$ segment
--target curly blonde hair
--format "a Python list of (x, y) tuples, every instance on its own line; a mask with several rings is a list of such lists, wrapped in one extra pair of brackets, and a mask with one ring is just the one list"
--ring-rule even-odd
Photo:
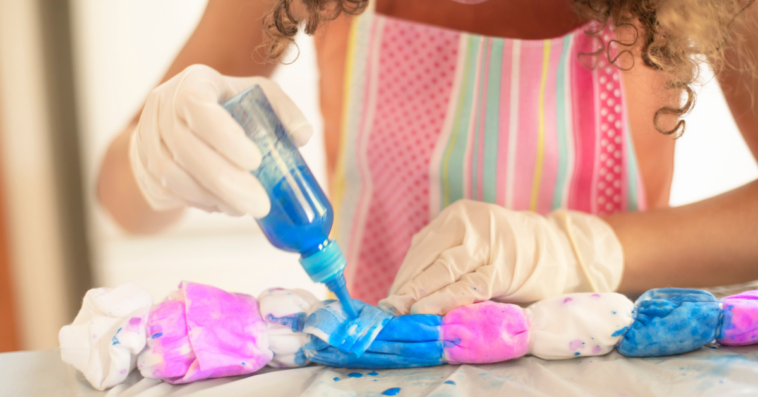
[[(728, 45), (740, 53), (744, 38), (734, 34), (734, 26), (746, 18), (738, 18), (755, 0), (573, 0), (575, 12), (582, 18), (598, 21), (601, 25), (612, 24), (617, 27), (628, 27), (633, 33), (633, 40), (629, 42), (614, 40), (603, 44), (599, 50), (588, 55), (598, 56), (604, 54), (610, 62), (621, 68), (618, 62), (625, 55), (637, 50), (646, 66), (662, 71), (666, 77), (665, 88), (683, 93), (685, 101), (678, 107), (665, 106), (657, 110), (653, 119), (654, 126), (662, 134), (678, 136), (684, 132), (685, 121), (680, 118), (691, 111), (695, 103), (696, 93), (693, 87), (697, 82), (701, 65), (706, 62), (717, 72), (726, 67), (738, 67), (726, 63), (724, 53)], [(322, 23), (335, 19), (342, 14), (357, 15), (365, 10), (369, 0), (277, 0), (276, 4), (263, 20), (264, 33), (268, 37), (267, 54), (270, 60), (279, 60), (293, 40), (303, 22), (306, 34), (313, 34)], [(662, 128), (660, 119), (665, 116), (673, 116), (677, 120), (673, 128)], [(741, 66), (756, 70), (751, 58), (746, 58), (747, 64)], [(585, 32), (599, 38), (599, 30)]]

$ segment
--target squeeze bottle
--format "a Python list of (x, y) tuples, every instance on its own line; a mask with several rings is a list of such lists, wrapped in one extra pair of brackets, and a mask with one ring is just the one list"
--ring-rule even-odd
[(246, 134), (258, 147), (262, 156), (262, 164), (253, 173), (261, 183), (270, 198), (271, 206), (270, 212), (264, 217), (256, 220), (268, 240), (279, 249), (300, 254), (299, 262), (314, 282), (323, 283), (339, 298), (346, 313), (352, 318), (356, 317), (345, 282), (343, 272), (346, 265), (346, 260), (337, 242), (329, 238), (334, 216), (333, 208), (277, 116), (261, 88), (257, 85), (240, 93), (222, 105), (243, 128)]

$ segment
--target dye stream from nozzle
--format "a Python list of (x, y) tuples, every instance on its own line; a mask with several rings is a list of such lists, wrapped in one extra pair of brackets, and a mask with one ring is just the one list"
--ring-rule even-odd
[(300, 263), (314, 282), (323, 283), (338, 297), (346, 313), (352, 318), (357, 318), (344, 278), (345, 258), (338, 244), (329, 238), (334, 218), (333, 208), (260, 87), (256, 85), (230, 99), (222, 105), (243, 128), (245, 133), (259, 148), (262, 158), (260, 166), (251, 172), (258, 179), (270, 198), (271, 208), (266, 216), (256, 220), (268, 240), (279, 249), (300, 254)]
[(348, 291), (346, 287), (346, 283), (343, 274), (338, 274), (340, 275), (333, 280), (325, 283), (327, 287), (335, 294), (340, 301), (342, 305), (343, 309), (350, 318), (356, 318), (358, 317), (351, 302), (351, 298)]

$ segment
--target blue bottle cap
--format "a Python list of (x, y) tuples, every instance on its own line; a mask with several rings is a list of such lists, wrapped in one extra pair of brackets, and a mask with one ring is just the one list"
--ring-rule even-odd
[(346, 264), (346, 260), (338, 244), (333, 240), (329, 240), (325, 246), (320, 250), (307, 256), (302, 256), (299, 260), (304, 269), (313, 281), (319, 283), (324, 283), (329, 281), (336, 276), (342, 274)]

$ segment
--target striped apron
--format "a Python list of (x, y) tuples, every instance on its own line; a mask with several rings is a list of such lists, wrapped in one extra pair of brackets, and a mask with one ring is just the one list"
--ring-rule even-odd
[(347, 257), (347, 282), (352, 296), (373, 305), (385, 297), (415, 233), (452, 202), (465, 198), (497, 204), (513, 210), (529, 210), (544, 214), (561, 207), (599, 215), (645, 208), (643, 191), (629, 131), (620, 71), (608, 63), (605, 56), (589, 57), (585, 55), (613, 38), (610, 28), (593, 37), (585, 33), (588, 25), (559, 38), (543, 40), (522, 40), (481, 36), (403, 20), (367, 12), (353, 22), (348, 50), (341, 143), (336, 173), (333, 178), (334, 234)]

